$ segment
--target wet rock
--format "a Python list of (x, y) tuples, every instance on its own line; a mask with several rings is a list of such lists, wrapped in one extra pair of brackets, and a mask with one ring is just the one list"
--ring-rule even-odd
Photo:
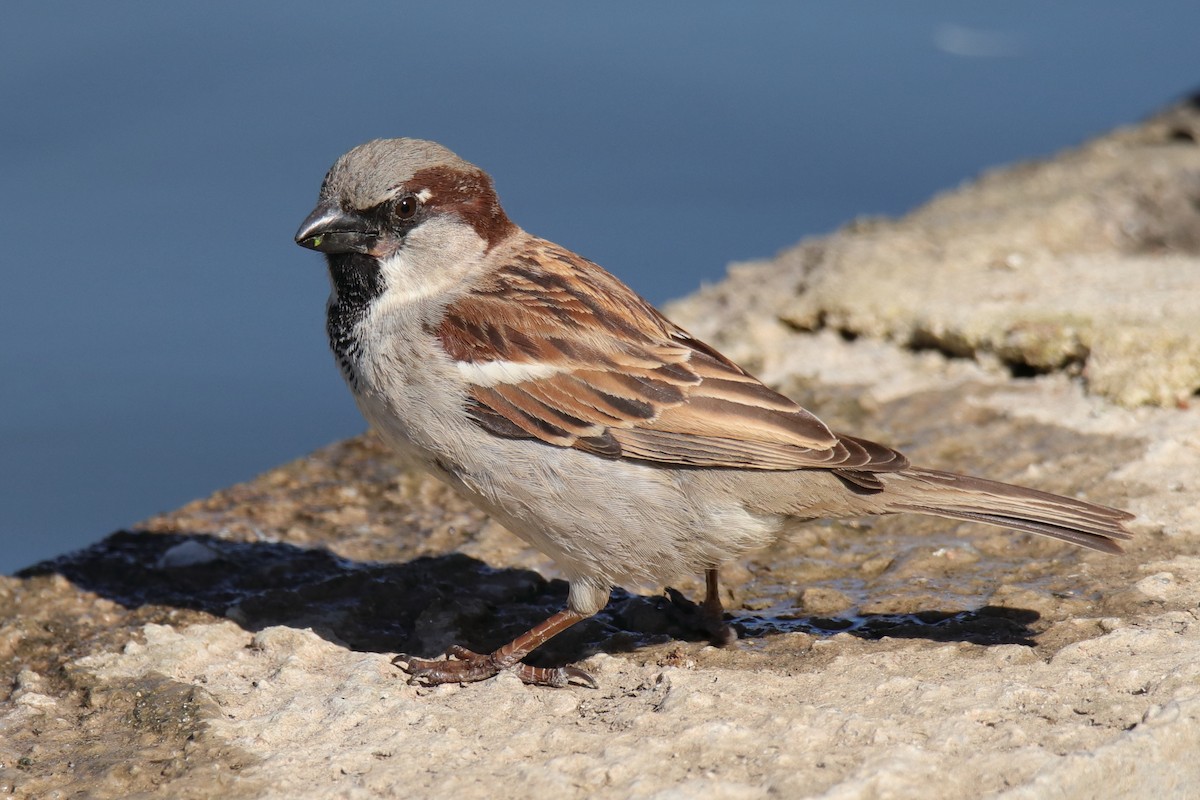
[(829, 615), (848, 610), (854, 605), (853, 600), (850, 596), (836, 589), (825, 586), (818, 586), (805, 588), (799, 596), (799, 607), (803, 612), (814, 615)]

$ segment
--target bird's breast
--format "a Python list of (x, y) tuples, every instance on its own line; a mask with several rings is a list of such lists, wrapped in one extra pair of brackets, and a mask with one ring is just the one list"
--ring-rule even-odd
[(453, 363), (427, 325), (424, 315), (409, 307), (402, 308), (373, 305), (357, 321), (352, 318), (343, 326), (330, 311), (330, 343), (363, 416), (404, 459), (433, 470), (439, 462), (454, 464), (459, 460), (459, 451), (465, 449), (464, 437), (475, 433), (475, 426), (467, 415), (461, 380)]

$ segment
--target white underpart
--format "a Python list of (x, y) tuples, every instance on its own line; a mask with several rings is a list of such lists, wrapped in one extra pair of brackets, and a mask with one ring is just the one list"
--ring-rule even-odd
[(457, 361), (456, 365), (462, 378), (470, 384), (485, 387), (490, 387), (502, 384), (513, 384), (550, 377), (565, 371), (562, 366), (540, 363), (527, 363), (499, 360), (497, 361), (479, 362)]

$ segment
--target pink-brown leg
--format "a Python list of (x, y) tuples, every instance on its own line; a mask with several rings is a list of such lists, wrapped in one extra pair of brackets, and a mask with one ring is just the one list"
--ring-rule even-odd
[(735, 629), (724, 620), (724, 610), (719, 591), (719, 578), (718, 569), (714, 567), (706, 570), (706, 595), (701, 607), (703, 619), (707, 630), (710, 635), (712, 644), (719, 647), (728, 646), (739, 639)]
[(569, 609), (564, 609), (502, 647), (489, 654), (480, 654), (456, 645), (447, 650), (445, 660), (426, 660), (413, 658), (404, 654), (397, 655), (392, 661), (416, 680), (429, 685), (486, 680), (505, 670), (513, 671), (524, 683), (561, 687), (573, 682), (593, 688), (598, 688), (594, 679), (587, 672), (572, 666), (549, 668), (535, 667), (522, 663), (521, 659), (554, 636), (587, 617)]

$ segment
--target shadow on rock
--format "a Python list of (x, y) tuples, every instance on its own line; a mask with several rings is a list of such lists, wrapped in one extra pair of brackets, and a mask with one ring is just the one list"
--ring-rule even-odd
[[(360, 651), (436, 656), (456, 642), (484, 652), (499, 646), (566, 605), (567, 584), (524, 569), (495, 569), (474, 558), (459, 554), (417, 558), (403, 563), (355, 562), (320, 548), (303, 548), (284, 543), (227, 541), (203, 534), (164, 534), (122, 530), (91, 547), (23, 570), (18, 577), (59, 574), (81, 588), (133, 610), (153, 608), (188, 609), (232, 620), (251, 632), (275, 625), (310, 628), (326, 638)], [(989, 607), (978, 610), (834, 618), (783, 616), (737, 617), (732, 621), (743, 639), (800, 631), (820, 636), (843, 632), (866, 638), (894, 637), (995, 644), (1033, 644), (1029, 624), (1039, 617), (1032, 611)], [(635, 595), (616, 588), (607, 608), (536, 650), (528, 660), (537, 665), (561, 664), (601, 652), (628, 652), (647, 645), (673, 640), (703, 641), (707, 637), (692, 605), (662, 596)]]
[(1035, 632), (1030, 626), (1041, 617), (1037, 611), (994, 606), (985, 606), (975, 610), (945, 611), (941, 610), (899, 614), (866, 614), (835, 617), (796, 617), (785, 615), (777, 616), (739, 617), (733, 624), (744, 638), (753, 638), (791, 632), (802, 632), (817, 636), (828, 636), (844, 632), (863, 639), (874, 640), (884, 638), (924, 639), (941, 642), (966, 642), (982, 645), (1016, 644), (1033, 647)]

